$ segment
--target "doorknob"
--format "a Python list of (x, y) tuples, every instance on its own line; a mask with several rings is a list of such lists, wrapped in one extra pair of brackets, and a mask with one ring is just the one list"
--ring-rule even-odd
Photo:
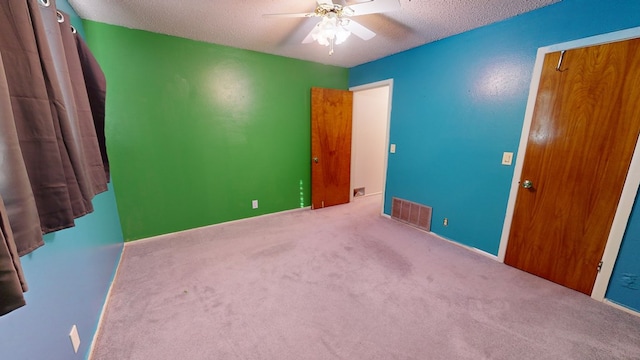
[(522, 185), (523, 188), (528, 189), (532, 188), (533, 186), (533, 185), (532, 181), (528, 180), (524, 180), (521, 185)]
[(318, 157), (314, 157), (313, 160), (316, 164), (319, 162), (319, 158)]

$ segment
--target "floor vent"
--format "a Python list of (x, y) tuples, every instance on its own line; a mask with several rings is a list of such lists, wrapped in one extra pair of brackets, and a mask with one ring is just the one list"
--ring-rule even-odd
[(423, 230), (430, 231), (432, 212), (432, 208), (430, 207), (394, 197), (392, 200), (392, 212), (391, 217), (402, 222), (412, 225)]

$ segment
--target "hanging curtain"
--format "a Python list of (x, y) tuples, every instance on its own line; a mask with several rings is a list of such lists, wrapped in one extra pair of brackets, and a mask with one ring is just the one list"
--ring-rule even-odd
[[(78, 126), (79, 128), (86, 161), (86, 165), (93, 189), (94, 195), (106, 191), (108, 178), (106, 174), (100, 147), (100, 138), (97, 134), (97, 129), (93, 116), (84, 76), (82, 66), (73, 31), (70, 23), (68, 14), (61, 11), (57, 11), (57, 20), (64, 48), (64, 58), (67, 62), (69, 78), (70, 79), (75, 101), (75, 106), (78, 117)], [(102, 138), (104, 138), (104, 119), (102, 119)]]
[[(59, 138), (54, 123), (48, 94), (32, 23), (40, 20), (38, 11), (32, 20), (29, 7), (26, 0), (5, 0), (0, 3), (0, 51), (2, 55), (16, 128), (22, 154), (37, 207), (42, 229), (47, 231), (73, 226), (73, 215), (71, 208), (62, 157), (59, 145)], [(31, 247), (23, 243), (24, 239), (17, 239), (19, 252), (30, 251)], [(19, 204), (6, 204), (10, 206), (19, 206)], [(10, 217), (10, 222), (14, 224), (14, 219)]]
[[(18, 250), (14, 238), (14, 233), (23, 239), (23, 251), (30, 251), (43, 245), (38, 214), (23, 158), (21, 153), (14, 121), (11, 103), (1, 53), (0, 56), (0, 203), (0, 316), (25, 305), (23, 294), (27, 289), (20, 263)], [(12, 214), (8, 213), (3, 197), (4, 195)], [(14, 220), (10, 227), (9, 216)]]
[[(52, 0), (43, 1), (49, 6), (42, 6), (43, 0), (28, 0), (35, 34), (50, 102), (51, 111), (56, 128), (59, 148), (63, 158), (64, 173), (66, 180), (66, 186), (69, 191), (70, 208), (72, 216), (70, 224), (64, 227), (73, 226), (73, 219), (93, 211), (91, 200), (94, 194), (86, 167), (79, 128), (77, 111), (67, 65), (64, 55), (64, 50), (57, 20), (55, 4)], [(59, 228), (44, 229), (45, 232), (59, 230)]]
[[(79, 193), (78, 186), (68, 189), (66, 180), (71, 168), (69, 158), (62, 142), (58, 118), (54, 123), (52, 111), (53, 101), (49, 99), (50, 78), (45, 77), (32, 24), (43, 24), (38, 10), (31, 14), (26, 0), (8, 0), (1, 5), (6, 9), (4, 19), (0, 19), (0, 26), (4, 25), (0, 47), (4, 60), (4, 64), (13, 107), (15, 124), (17, 129), (21, 148), (34, 194), (43, 231), (52, 231), (73, 226), (73, 215), (70, 192)], [(47, 44), (40, 43), (41, 48)]]
[(106, 90), (106, 78), (99, 64), (80, 35), (72, 28), (80, 61), (86, 88), (89, 100), (95, 128), (106, 177), (108, 182), (110, 177), (110, 171), (108, 158), (106, 149), (105, 132), (105, 112)]
[(0, 52), (0, 195), (4, 200), (7, 211), (7, 215), (11, 221), (14, 236), (20, 240), (18, 250), (20, 254), (28, 253), (43, 245), (42, 235), (38, 213), (35, 200), (22, 153), (16, 128), (2, 54)]
[(23, 293), (28, 290), (25, 282), (15, 244), (2, 198), (0, 196), (0, 316), (8, 313), (26, 304)]
[[(28, 289), (20, 268), (19, 257), (28, 253), (43, 245), (42, 234), (74, 226), (74, 219), (93, 211), (92, 200), (95, 195), (107, 190), (106, 153), (102, 154), (100, 143), (104, 144), (104, 117), (101, 123), (94, 122), (88, 91), (78, 46), (66, 14), (55, 11), (55, 0), (3, 0), (0, 4), (0, 200), (0, 271), (0, 315), (24, 305), (22, 293)], [(96, 124), (102, 125), (97, 131)]]

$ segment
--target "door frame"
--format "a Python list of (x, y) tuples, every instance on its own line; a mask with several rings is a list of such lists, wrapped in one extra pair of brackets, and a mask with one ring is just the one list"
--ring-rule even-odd
[[(386, 185), (388, 166), (390, 134), (391, 116), (393, 92), (393, 79), (387, 79), (371, 83), (355, 86), (349, 88), (350, 91), (355, 92), (373, 89), (387, 86), (389, 88), (388, 97), (385, 142), (386, 149), (385, 152), (383, 168), (382, 191), (382, 197), (380, 213), (382, 216), (384, 213), (384, 208), (386, 189)], [(350, 190), (350, 201), (353, 201), (353, 179), (351, 179)], [(352, 140), (352, 157), (351, 162), (353, 171), (355, 153), (353, 147), (354, 142)]]
[[(544, 59), (548, 53), (632, 39), (640, 37), (640, 26), (628, 29), (543, 47), (538, 49), (532, 77), (521, 136), (516, 159), (504, 224), (502, 232), (498, 254), (498, 261), (504, 262), (519, 186), (529, 134), (533, 117), (533, 113), (540, 81)], [(640, 137), (637, 142), (618, 206), (606, 244), (602, 259), (603, 263), (601, 270), (597, 275), (591, 297), (599, 301), (604, 301), (606, 293), (620, 248), (638, 189), (640, 185)]]

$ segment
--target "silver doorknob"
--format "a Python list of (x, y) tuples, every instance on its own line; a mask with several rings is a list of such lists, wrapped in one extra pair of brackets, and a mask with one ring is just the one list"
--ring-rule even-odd
[(522, 185), (523, 188), (528, 189), (532, 188), (533, 186), (533, 185), (532, 181), (528, 180), (524, 180), (521, 185)]
[(313, 160), (315, 163), (318, 163), (319, 161), (318, 157), (314, 157)]

